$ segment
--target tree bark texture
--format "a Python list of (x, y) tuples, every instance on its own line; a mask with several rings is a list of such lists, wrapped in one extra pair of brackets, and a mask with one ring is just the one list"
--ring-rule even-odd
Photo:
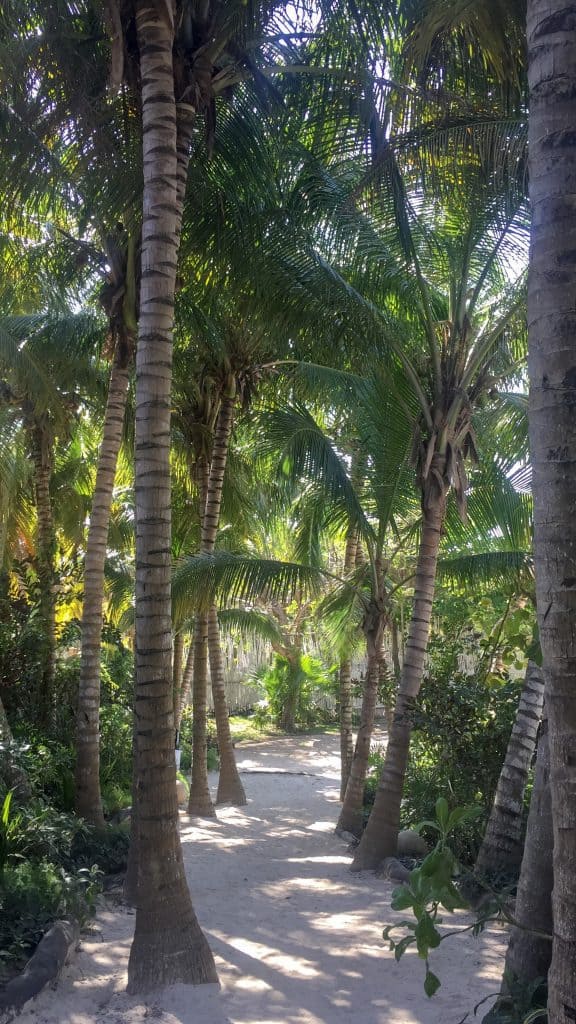
[(92, 824), (100, 827), (104, 825), (99, 776), (99, 752), (100, 666), (104, 595), (104, 576), (111, 506), (118, 458), (120, 449), (130, 373), (128, 367), (115, 360), (112, 366), (87, 539), (84, 569), (84, 585), (80, 674), (76, 730), (76, 813)]
[(549, 978), (549, 1024), (568, 1024), (576, 1019), (576, 633), (576, 347), (576, 296), (576, 7), (559, 0), (529, 0), (527, 26), (530, 102), (529, 152), (530, 166), (529, 180), (532, 217), (528, 302), (530, 405), (529, 415), (534, 504), (534, 545), (539, 629), (547, 686), (551, 771), (551, 792), (554, 829), (554, 940)]
[(219, 804), (230, 803), (236, 806), (244, 806), (247, 802), (246, 795), (237, 768), (229, 721), (224, 685), (224, 669), (220, 639), (220, 632), (217, 611), (213, 605), (208, 614), (208, 643), (211, 681), (217, 727), (220, 767), (219, 779), (216, 802)]
[[(229, 719), (224, 686), (224, 676), (217, 611), (214, 605), (208, 612), (206, 642), (209, 646), (210, 672), (220, 759), (220, 772), (217, 796), (217, 802), (243, 806), (247, 802), (243, 786), (237, 769), (229, 724)], [(235, 379), (231, 374), (222, 397), (214, 434), (201, 531), (201, 551), (208, 554), (214, 551), (220, 520), (224, 479), (232, 430), (236, 397)], [(193, 770), (190, 800), (194, 786), (194, 774)], [(204, 716), (206, 713), (206, 700), (204, 696)], [(197, 713), (194, 706), (194, 720)]]
[[(545, 708), (538, 740), (537, 760), (526, 833), (526, 837), (514, 912), (518, 926), (512, 926), (506, 957), (501, 993), (495, 1007), (504, 1009), (516, 983), (526, 990), (538, 977), (545, 981), (550, 965), (552, 950), (553, 826), (550, 793), (550, 760), (547, 713)], [(490, 1013), (485, 1020), (490, 1021)]]
[(385, 857), (396, 856), (401, 804), (410, 743), (412, 711), (421, 686), (428, 643), (436, 578), (437, 562), (446, 507), (447, 487), (435, 490), (423, 512), (423, 521), (416, 573), (413, 606), (393, 722), (390, 730), (383, 768), (372, 810), (352, 865), (352, 870), (376, 869)]
[(380, 675), (381, 638), (383, 623), (379, 626), (380, 636), (368, 639), (368, 661), (362, 701), (361, 715), (354, 752), (343, 803), (336, 828), (336, 832), (347, 831), (356, 836), (361, 835), (363, 823), (363, 807), (364, 789), (368, 768), (371, 740), (372, 736)]
[(36, 561), (39, 589), (39, 606), (42, 629), (40, 648), (40, 673), (38, 683), (38, 721), (45, 729), (51, 725), (53, 711), (55, 672), (56, 629), (55, 574), (56, 538), (50, 488), (53, 460), (51, 431), (45, 422), (33, 416), (30, 428), (31, 449), (34, 466), (34, 482), (37, 517), (37, 540)]
[(175, 8), (171, 0), (136, 0), (135, 11), (141, 78), (144, 183), (139, 333), (136, 366), (136, 448), (135, 471), (136, 520), (136, 672), (135, 707), (136, 761), (138, 875), (136, 922), (128, 969), (128, 992), (137, 993), (178, 982), (216, 982), (214, 959), (194, 913), (184, 871), (178, 828), (174, 747), (174, 718), (172, 685), (170, 428), (173, 321), (179, 235), (183, 203), (178, 201), (177, 121), (174, 91), (173, 49)]
[(175, 724), (175, 731), (178, 730), (180, 717), (180, 706), (182, 697), (183, 677), (184, 639), (184, 634), (181, 630), (175, 633), (173, 640), (173, 653), (172, 676), (174, 716)]
[(193, 676), (194, 654), (194, 649), (193, 632), (188, 649), (185, 657), (178, 708), (175, 711), (175, 727), (176, 731), (180, 730), (182, 715), (190, 695), (190, 690)]
[(523, 850), (524, 795), (529, 772), (535, 750), (544, 697), (544, 678), (541, 668), (529, 661), (516, 715), (497, 787), (493, 805), (475, 867), (476, 873), (490, 878), (500, 875), (515, 876), (520, 866)]
[[(345, 794), (354, 754), (352, 685), (351, 678), (352, 662), (349, 656), (345, 656), (340, 659), (339, 682), (340, 751), (341, 761), (341, 775), (340, 800), (344, 799)], [(354, 530), (350, 530), (347, 537), (344, 560), (344, 571), (345, 575), (349, 573), (354, 569), (358, 544), (357, 534)]]
[(204, 611), (196, 614), (193, 645), (193, 671), (192, 694), (193, 717), (192, 726), (192, 768), (188, 810), (189, 815), (214, 818), (216, 814), (210, 792), (207, 767), (207, 691), (208, 669), (208, 616)]
[[(196, 614), (193, 639), (192, 660), (192, 762), (188, 812), (196, 816), (214, 818), (216, 814), (210, 793), (207, 764), (207, 697), (208, 675), (208, 636), (206, 612)], [(201, 456), (197, 463), (200, 523), (202, 532), (209, 481), (209, 465), (205, 456)]]

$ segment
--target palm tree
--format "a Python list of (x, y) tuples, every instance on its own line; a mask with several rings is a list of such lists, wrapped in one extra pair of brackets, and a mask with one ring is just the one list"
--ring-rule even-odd
[(3, 343), (0, 355), (1, 402), (10, 412), (14, 427), (20, 425), (33, 468), (32, 479), (36, 517), (35, 560), (39, 591), (38, 606), (42, 624), (38, 687), (36, 697), (39, 725), (49, 729), (53, 709), (56, 642), (56, 598), (57, 590), (56, 567), (57, 539), (51, 486), (57, 439), (67, 441), (82, 389), (89, 392), (94, 380), (94, 373), (86, 354), (102, 341), (102, 323), (91, 314), (51, 313), (44, 312), (25, 316), (12, 316), (3, 318), (0, 334)]
[(109, 259), (111, 268), (108, 289), (113, 293), (107, 309), (110, 333), (114, 343), (105, 414), (85, 552), (80, 675), (78, 697), (76, 743), (76, 788), (75, 801), (77, 813), (92, 824), (101, 827), (104, 823), (100, 788), (99, 758), (100, 657), (104, 600), (104, 577), (111, 509), (118, 458), (123, 437), (123, 428), (137, 325), (136, 320), (136, 286), (134, 258), (135, 241), (128, 237), (124, 252), (118, 246), (110, 247)]
[[(406, 372), (406, 386), (417, 401), (419, 411), (414, 423), (414, 452), (422, 509), (422, 523), (414, 586), (414, 601), (396, 707), (381, 777), (372, 813), (353, 862), (355, 870), (377, 866), (384, 857), (395, 855), (403, 784), (410, 743), (411, 711), (421, 685), (431, 617), (439, 551), (449, 494), (452, 489), (461, 509), (465, 510), (467, 483), (464, 461), (477, 455), (471, 414), (479, 408), (500, 374), (511, 374), (520, 350), (522, 331), (518, 314), (522, 300), (522, 280), (510, 287), (504, 272), (508, 246), (515, 248), (525, 223), (525, 206), (521, 189), (513, 197), (494, 189), (480, 163), (473, 162), (457, 198), (442, 197), (444, 223), (431, 234), (434, 212), (427, 205), (424, 193), (418, 215), (411, 209), (409, 194), (392, 160), (391, 179), (396, 189), (395, 209), (408, 260), (412, 263), (419, 296), (418, 318), (429, 359), (427, 370), (420, 369), (422, 357), (394, 339), (392, 345)], [(421, 215), (426, 215), (426, 238), (418, 234)], [(442, 283), (440, 246), (446, 254)], [(426, 263), (433, 252), (434, 265)]]
[(508, 872), (512, 875), (519, 869), (523, 850), (523, 826), (524, 794), (535, 749), (544, 697), (544, 678), (541, 670), (535, 663), (530, 661), (527, 668), (517, 712), (498, 783), (493, 805), (475, 867), (476, 873), (489, 877)]
[(571, 199), (574, 154), (568, 140), (574, 111), (570, 98), (576, 76), (568, 42), (572, 39), (564, 7), (556, 2), (545, 4), (538, 0), (530, 0), (528, 7), (528, 48), (530, 75), (530, 191), (532, 223), (528, 304), (531, 454), (533, 470), (535, 571), (539, 628), (547, 686), (551, 771), (550, 780), (554, 830), (554, 935), (552, 961), (548, 975), (548, 1013), (551, 1024), (564, 1022), (576, 1011), (576, 982), (573, 966), (576, 955), (576, 899), (573, 883), (576, 848), (576, 821), (571, 811), (576, 768), (572, 753), (575, 741), (574, 695), (576, 655), (573, 626), (575, 546), (573, 453), (576, 442), (573, 411), (576, 393), (572, 331), (573, 316), (574, 266), (569, 254), (574, 221)]
[(498, 1019), (499, 1014), (514, 1004), (514, 995), (518, 988), (528, 991), (537, 979), (545, 982), (549, 969), (552, 951), (553, 827), (550, 794), (550, 759), (547, 709), (544, 705), (538, 743), (537, 757), (521, 867), (514, 911), (515, 924), (511, 928), (500, 995), (490, 1013), (484, 1018), (485, 1024)]

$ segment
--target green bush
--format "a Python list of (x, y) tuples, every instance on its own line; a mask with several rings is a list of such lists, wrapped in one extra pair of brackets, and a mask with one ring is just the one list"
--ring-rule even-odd
[[(466, 865), (475, 861), (493, 799), (518, 703), (520, 683), (510, 681), (489, 685), (483, 679), (464, 675), (456, 670), (455, 650), (449, 646), (439, 650), (433, 647), (430, 666), (413, 713), (413, 732), (402, 807), (402, 827), (410, 827), (423, 820), (433, 818), (437, 797), (445, 795), (451, 806), (478, 805), (484, 810), (483, 815), (465, 824), (454, 839), (456, 856)], [(383, 757), (382, 751), (376, 748), (370, 758), (372, 770), (365, 788), (365, 806), (367, 814), (373, 802)]]
[(325, 695), (334, 695), (337, 687), (336, 677), (332, 669), (327, 669), (322, 660), (307, 654), (301, 654), (297, 663), (288, 661), (284, 656), (276, 655), (273, 665), (264, 669), (259, 678), (264, 685), (267, 696), (267, 708), (260, 712), (260, 721), (263, 725), (270, 721), (281, 728), (285, 725), (285, 712), (288, 705), (292, 705), (295, 712), (295, 726), (299, 729), (308, 729), (320, 725), (333, 724), (337, 719), (337, 712), (325, 707), (321, 698)]
[(0, 888), (0, 980), (4, 980), (24, 965), (44, 933), (56, 919), (63, 917), (74, 917), (82, 923), (94, 912), (95, 901), (99, 888), (99, 872), (94, 869), (80, 871), (69, 875), (65, 870), (45, 861), (25, 861), (8, 867), (5, 871)]
[(131, 792), (132, 780), (133, 716), (130, 709), (120, 704), (106, 704), (101, 707), (100, 720), (101, 743), (100, 772), (101, 784), (103, 788), (112, 785), (118, 787), (127, 792)]

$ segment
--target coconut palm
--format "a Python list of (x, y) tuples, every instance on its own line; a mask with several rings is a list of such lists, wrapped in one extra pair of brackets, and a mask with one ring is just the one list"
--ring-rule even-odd
[(405, 369), (407, 384), (418, 403), (419, 412), (414, 422), (414, 457), (423, 515), (415, 579), (413, 612), (407, 639), (398, 697), (381, 778), (374, 807), (354, 861), (355, 869), (378, 866), (383, 857), (395, 855), (403, 784), (409, 748), (411, 708), (421, 685), (429, 630), (441, 537), (444, 528), (449, 494), (452, 490), (461, 509), (465, 510), (467, 483), (465, 461), (477, 457), (472, 417), (501, 374), (510, 374), (521, 352), (522, 334), (520, 312), (523, 294), (522, 274), (515, 284), (510, 284), (505, 272), (506, 261), (518, 245), (526, 223), (525, 206), (521, 188), (514, 195), (494, 189), (480, 161), (468, 168), (469, 176), (454, 202), (444, 193), (441, 205), (436, 194), (433, 201), (440, 224), (427, 204), (426, 191), (418, 196), (418, 213), (411, 203), (409, 191), (394, 166), (390, 172), (398, 194), (394, 205), (408, 261), (413, 263), (415, 284), (419, 295), (417, 320), (429, 362), (424, 369), (423, 356), (392, 339), (392, 344)]
[(532, 225), (528, 307), (531, 449), (533, 470), (535, 563), (539, 629), (547, 687), (551, 773), (550, 777), (554, 830), (554, 935), (552, 961), (548, 977), (548, 1013), (551, 1024), (567, 1020), (576, 1008), (576, 980), (573, 969), (576, 952), (576, 909), (573, 883), (576, 848), (576, 823), (570, 809), (575, 769), (572, 754), (574, 743), (574, 665), (575, 649), (573, 625), (574, 565), (574, 475), (570, 467), (575, 444), (573, 410), (576, 391), (572, 338), (574, 269), (569, 254), (574, 218), (570, 197), (575, 155), (568, 143), (573, 104), (569, 99), (575, 73), (566, 45), (569, 38), (565, 10), (558, 2), (545, 5), (538, 0), (530, 0), (528, 7), (528, 49), (530, 73), (530, 189)]
[(36, 517), (35, 558), (39, 595), (38, 603), (42, 627), (42, 646), (39, 653), (40, 667), (37, 696), (38, 720), (45, 727), (49, 726), (53, 701), (56, 639), (56, 555), (57, 543), (52, 490), (56, 440), (67, 440), (83, 389), (89, 392), (94, 380), (94, 372), (87, 355), (101, 344), (103, 333), (101, 320), (87, 313), (74, 314), (68, 313), (4, 317), (0, 329), (2, 347), (0, 355), (2, 402), (11, 420), (13, 434), (21, 430), (33, 468), (32, 479)]

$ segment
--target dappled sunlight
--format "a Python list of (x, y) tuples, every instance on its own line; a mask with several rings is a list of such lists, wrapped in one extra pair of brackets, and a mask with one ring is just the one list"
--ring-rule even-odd
[[(398, 964), (381, 936), (384, 925), (403, 918), (389, 908), (393, 884), (368, 873), (350, 874), (346, 844), (333, 833), (337, 812), (333, 779), (290, 773), (292, 768), (317, 773), (316, 754), (320, 741), (327, 760), (338, 758), (338, 736), (312, 737), (303, 749), (300, 739), (270, 741), (249, 753), (256, 766), (284, 766), (289, 772), (244, 775), (249, 805), (217, 808), (217, 819), (201, 820), (181, 815), (182, 846), (195, 909), (216, 958), (221, 987), (176, 985), (148, 1000), (129, 999), (124, 992), (135, 913), (122, 907), (103, 910), (98, 919), (99, 934), (84, 937), (81, 952), (60, 983), (57, 997), (48, 991), (19, 1019), (21, 1024), (146, 1024), (157, 1017), (164, 1024), (348, 1024), (357, 1019), (360, 1024), (453, 1024), (498, 987), (506, 931), (500, 928), (487, 930), (478, 940), (467, 934), (450, 937), (434, 954), (432, 968), (443, 981), (438, 994), (430, 1001), (423, 992), (424, 964), (412, 949)], [(450, 931), (469, 922), (462, 912), (450, 921)]]

